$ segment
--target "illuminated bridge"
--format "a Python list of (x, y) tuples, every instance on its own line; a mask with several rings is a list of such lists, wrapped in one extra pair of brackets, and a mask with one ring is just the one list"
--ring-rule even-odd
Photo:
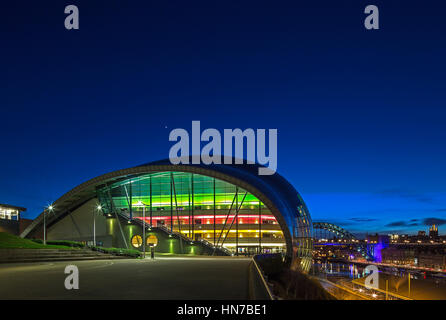
[(368, 260), (372, 260), (373, 259), (367, 244), (362, 241), (358, 239), (351, 233), (347, 230), (341, 227), (331, 223), (327, 222), (313, 222), (313, 232), (314, 242), (315, 246), (336, 246), (359, 253), (362, 257)]
[(345, 240), (349, 242), (355, 242), (352, 240), (356, 240), (356, 237), (348, 231), (334, 224), (326, 222), (313, 222), (314, 238), (319, 240), (326, 239), (331, 239), (335, 238)]

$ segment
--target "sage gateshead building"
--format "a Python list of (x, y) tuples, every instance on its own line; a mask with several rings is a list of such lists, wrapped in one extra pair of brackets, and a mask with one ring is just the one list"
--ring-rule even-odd
[[(250, 255), (260, 253), (282, 253), (294, 269), (308, 270), (311, 264), (313, 246), (311, 217), (303, 200), (293, 186), (277, 173), (270, 175), (258, 175), (258, 165), (245, 164), (239, 165), (214, 164), (210, 165), (172, 165), (167, 159), (135, 167), (116, 171), (99, 176), (79, 185), (54, 202), (51, 210), (44, 210), (23, 233), (22, 237), (34, 238), (43, 233), (43, 215), (45, 215), (47, 240), (75, 240), (98, 246), (142, 249), (149, 236), (155, 235), (158, 240), (156, 252), (184, 254), (227, 255)], [(147, 239), (142, 239), (144, 233)]]

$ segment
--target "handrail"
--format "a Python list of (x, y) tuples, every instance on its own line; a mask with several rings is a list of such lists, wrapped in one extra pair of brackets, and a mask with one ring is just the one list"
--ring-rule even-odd
[(199, 241), (203, 243), (205, 245), (211, 248), (216, 250), (220, 250), (229, 255), (230, 256), (232, 256), (233, 255), (231, 251), (228, 249), (224, 247), (216, 247), (213, 243), (208, 241), (205, 239), (200, 239)]
[(337, 288), (345, 291), (353, 295), (355, 295), (365, 300), (371, 300), (371, 298), (359, 293), (352, 290), (351, 289), (344, 286), (339, 285), (326, 279), (325, 279), (318, 277), (312, 277), (314, 278), (321, 282), (324, 282)]
[[(193, 240), (182, 234), (178, 232), (174, 231), (169, 231), (171, 230), (163, 225), (158, 225), (155, 227), (140, 219), (134, 218), (130, 221), (133, 221), (142, 226), (145, 226), (151, 228), (156, 228), (161, 230), (169, 234), (174, 234), (180, 237), (184, 240), (189, 242), (193, 242)], [(210, 242), (204, 239), (201, 239), (198, 241), (212, 249), (220, 250), (226, 254), (230, 256), (233, 255), (231, 251), (224, 247), (216, 247)], [(125, 212), (120, 212), (117, 214), (128, 220), (130, 220), (130, 215)]]
[(270, 300), (275, 300), (275, 298), (270, 289), (264, 277), (263, 273), (259, 267), (256, 261), (255, 262), (255, 257), (253, 257), (252, 260), (255, 266), (265, 288), (266, 289), (269, 296)]

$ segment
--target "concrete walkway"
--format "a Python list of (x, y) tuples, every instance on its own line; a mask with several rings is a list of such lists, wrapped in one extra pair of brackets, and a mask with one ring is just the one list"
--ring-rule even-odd
[[(252, 260), (243, 258), (195, 257), (168, 257), (151, 260), (132, 259), (116, 260), (55, 262), (51, 263), (6, 264), (0, 265), (0, 299), (170, 299), (248, 299), (252, 297), (252, 290), (258, 286), (252, 284)], [(64, 281), (67, 276), (64, 272), (66, 265), (76, 265), (79, 270), (79, 290), (67, 290), (64, 286)]]

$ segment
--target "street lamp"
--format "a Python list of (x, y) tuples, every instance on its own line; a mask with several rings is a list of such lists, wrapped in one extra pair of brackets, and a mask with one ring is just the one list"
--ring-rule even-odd
[(143, 258), (145, 258), (146, 248), (145, 230), (145, 223), (146, 225), (145, 218), (145, 209), (147, 205), (142, 202), (143, 201), (138, 201), (137, 206), (140, 207), (142, 206), (143, 210)]
[(54, 211), (54, 207), (51, 203), (49, 206), (45, 207), (44, 206), (43, 217), (44, 224), (43, 233), (43, 244), (46, 245), (46, 211), (52, 212)]
[[(96, 239), (95, 222), (95, 218), (96, 214), (94, 209), (93, 211), (93, 245), (96, 246)], [(102, 207), (99, 203), (96, 208), (96, 209), (99, 213), (102, 209)]]

